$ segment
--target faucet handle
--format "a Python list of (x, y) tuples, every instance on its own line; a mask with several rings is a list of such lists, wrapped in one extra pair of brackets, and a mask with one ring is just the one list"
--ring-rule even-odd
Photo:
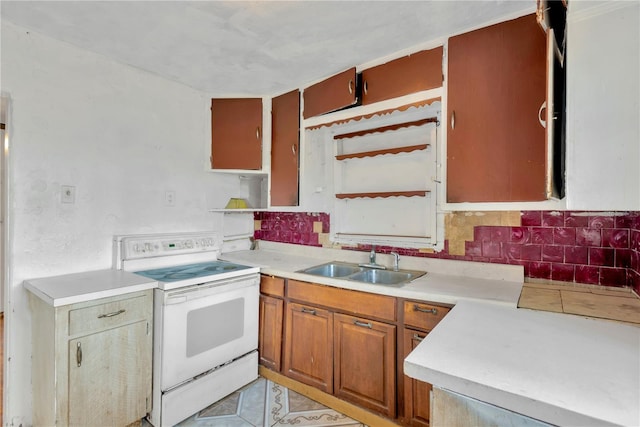
[(393, 267), (396, 272), (399, 268), (399, 261), (400, 255), (396, 252), (390, 252), (390, 254), (394, 256), (394, 265)]

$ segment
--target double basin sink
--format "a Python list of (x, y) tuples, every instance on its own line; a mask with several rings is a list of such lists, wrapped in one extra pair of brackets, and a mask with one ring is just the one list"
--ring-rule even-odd
[(356, 281), (365, 283), (385, 285), (399, 285), (407, 283), (425, 274), (427, 272), (411, 270), (390, 270), (375, 268), (370, 268), (354, 264), (333, 261), (301, 270), (297, 272), (318, 276)]

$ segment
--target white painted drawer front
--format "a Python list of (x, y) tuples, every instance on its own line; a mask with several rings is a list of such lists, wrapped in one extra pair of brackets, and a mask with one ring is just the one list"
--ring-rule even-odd
[(80, 333), (101, 330), (132, 322), (139, 319), (144, 319), (147, 317), (148, 305), (152, 303), (147, 296), (141, 295), (141, 296), (125, 299), (73, 310), (69, 311), (69, 335), (75, 335)]

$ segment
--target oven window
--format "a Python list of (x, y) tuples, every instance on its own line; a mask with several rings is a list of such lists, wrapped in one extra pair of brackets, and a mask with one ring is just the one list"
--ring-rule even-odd
[(220, 346), (242, 337), (244, 328), (244, 298), (236, 299), (201, 308), (188, 312), (187, 317), (187, 339), (186, 354), (188, 358)]

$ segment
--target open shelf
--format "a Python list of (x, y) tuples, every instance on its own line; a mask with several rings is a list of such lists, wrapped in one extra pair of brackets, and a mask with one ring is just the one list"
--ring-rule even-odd
[(378, 155), (391, 154), (406, 153), (418, 150), (423, 150), (428, 148), (430, 144), (419, 144), (421, 145), (416, 145), (386, 149), (354, 153), (350, 154), (337, 155), (334, 157), (338, 160), (344, 160), (354, 158), (374, 157)]
[(414, 126), (420, 126), (424, 124), (431, 123), (437, 123), (438, 121), (437, 117), (431, 117), (414, 121), (400, 123), (392, 125), (377, 127), (369, 129), (347, 133), (336, 135), (332, 138), (335, 140), (346, 139), (376, 133), (380, 133), (390, 131), (394, 131), (403, 128)]
[(335, 194), (336, 198), (341, 199), (369, 198), (376, 198), (399, 197), (425, 197), (429, 190), (418, 190), (416, 191), (403, 191), (381, 192), (352, 193), (345, 193)]

